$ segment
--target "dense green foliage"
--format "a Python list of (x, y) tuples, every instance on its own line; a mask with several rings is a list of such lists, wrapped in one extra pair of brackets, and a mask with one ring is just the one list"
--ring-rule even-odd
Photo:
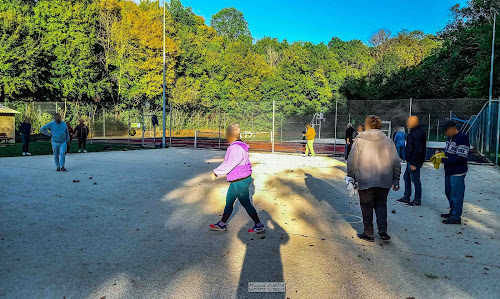
[[(452, 7), (453, 17), (446, 28), (436, 36), (425, 34), (420, 31), (402, 31), (394, 35), (385, 30), (379, 30), (370, 39), (371, 46), (359, 40), (343, 41), (334, 36), (329, 43), (289, 42), (270, 37), (254, 40), (242, 13), (234, 8), (225, 8), (213, 16), (208, 27), (202, 17), (196, 15), (178, 0), (172, 0), (166, 10), (166, 75), (167, 97), (179, 108), (185, 111), (207, 112), (219, 108), (237, 114), (247, 110), (265, 111), (270, 109), (269, 101), (278, 100), (280, 112), (300, 114), (329, 110), (336, 100), (461, 97), (487, 97), (493, 11), (499, 0), (471, 0), (467, 7)], [(162, 100), (163, 76), (163, 9), (157, 1), (142, 1), (139, 5), (131, 1), (109, 0), (40, 0), (36, 1), (0, 0), (0, 102), (7, 100), (87, 102), (110, 103), (124, 107), (130, 104), (137, 107), (148, 101), (155, 107), (159, 107)], [(495, 64), (495, 95), (500, 94), (500, 63)], [(500, 49), (495, 57), (500, 60)]]

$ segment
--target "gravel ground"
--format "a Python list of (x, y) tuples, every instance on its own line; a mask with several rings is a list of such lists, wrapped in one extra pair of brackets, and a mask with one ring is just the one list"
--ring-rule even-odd
[[(253, 201), (268, 230), (264, 235), (250, 235), (245, 231), (251, 226), (250, 219), (238, 203), (226, 233), (209, 231), (208, 224), (217, 221), (223, 209), (227, 183), (222, 179), (210, 181), (209, 173), (222, 160), (224, 153), (210, 150), (168, 149), (136, 151), (72, 154), (67, 157), (67, 173), (55, 172), (51, 156), (0, 158), (0, 297), (13, 298), (306, 298), (497, 298), (500, 293), (500, 195), (500, 172), (492, 166), (471, 165), (466, 181), (466, 199), (463, 225), (442, 225), (439, 214), (448, 210), (444, 193), (444, 172), (426, 164), (422, 171), (423, 207), (409, 208), (394, 201), (403, 191), (389, 193), (388, 210), (390, 242), (365, 243), (357, 239), (355, 234), (362, 229), (358, 202), (347, 195), (344, 182), (345, 164), (338, 160), (325, 157), (308, 158), (295, 155), (251, 154), (254, 167)], [(286, 282), (286, 293), (248, 293), (248, 282)]]

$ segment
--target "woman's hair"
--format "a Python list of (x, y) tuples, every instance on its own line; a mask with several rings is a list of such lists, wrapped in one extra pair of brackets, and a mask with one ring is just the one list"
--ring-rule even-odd
[(381, 129), (382, 125), (382, 120), (378, 117), (374, 115), (371, 115), (366, 118), (367, 123), (370, 125), (370, 129)]
[(227, 127), (227, 134), (235, 137), (239, 138), (241, 131), (238, 123), (233, 123)]

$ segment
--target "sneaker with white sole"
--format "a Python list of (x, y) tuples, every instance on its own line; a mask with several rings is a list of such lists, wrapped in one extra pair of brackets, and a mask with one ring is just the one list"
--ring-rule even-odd
[(31, 156), (31, 153), (27, 152), (26, 153), (27, 156)]
[(27, 154), (24, 152), (21, 154), (24, 156)]
[(227, 229), (227, 225), (221, 225), (220, 222), (218, 222), (214, 224), (210, 224), (210, 229), (216, 231), (226, 231)]
[(81, 153), (81, 150), (79, 148), (78, 153)]
[(87, 153), (87, 151), (85, 150), (82, 152)]
[(263, 224), (260, 224), (260, 226), (256, 224), (255, 224), (253, 228), (248, 230), (249, 233), (262, 233), (266, 230)]

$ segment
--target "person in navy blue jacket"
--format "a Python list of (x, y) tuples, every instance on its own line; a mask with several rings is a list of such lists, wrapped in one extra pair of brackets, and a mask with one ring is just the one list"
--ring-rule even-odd
[(23, 147), (22, 148), (22, 154), (23, 156), (28, 155), (29, 157), (32, 153), (29, 153), (29, 147), (31, 131), (31, 119), (28, 117), (26, 117), (24, 122), (20, 125), (19, 131), (22, 136)]
[(442, 222), (446, 224), (461, 224), (461, 217), (463, 205), (465, 188), (465, 177), (468, 170), (467, 160), (470, 147), (468, 137), (457, 129), (456, 121), (448, 120), (443, 124), (443, 132), (448, 138), (445, 149), (445, 154), (446, 158), (442, 159), (445, 171), (445, 192), (449, 202), (450, 208), (450, 212), (446, 214), (441, 214), (441, 217), (445, 218)]
[[(420, 126), (418, 117), (412, 116), (407, 119), (407, 126), (410, 131), (409, 131), (406, 142), (405, 155), (405, 159), (407, 162), (406, 170), (403, 177), (405, 182), (405, 189), (404, 196), (396, 201), (415, 207), (421, 206), (422, 192), (420, 177), (420, 170), (425, 161), (426, 147), (426, 133)], [(415, 193), (414, 200), (411, 202), (412, 188), (412, 182), (415, 188)]]

